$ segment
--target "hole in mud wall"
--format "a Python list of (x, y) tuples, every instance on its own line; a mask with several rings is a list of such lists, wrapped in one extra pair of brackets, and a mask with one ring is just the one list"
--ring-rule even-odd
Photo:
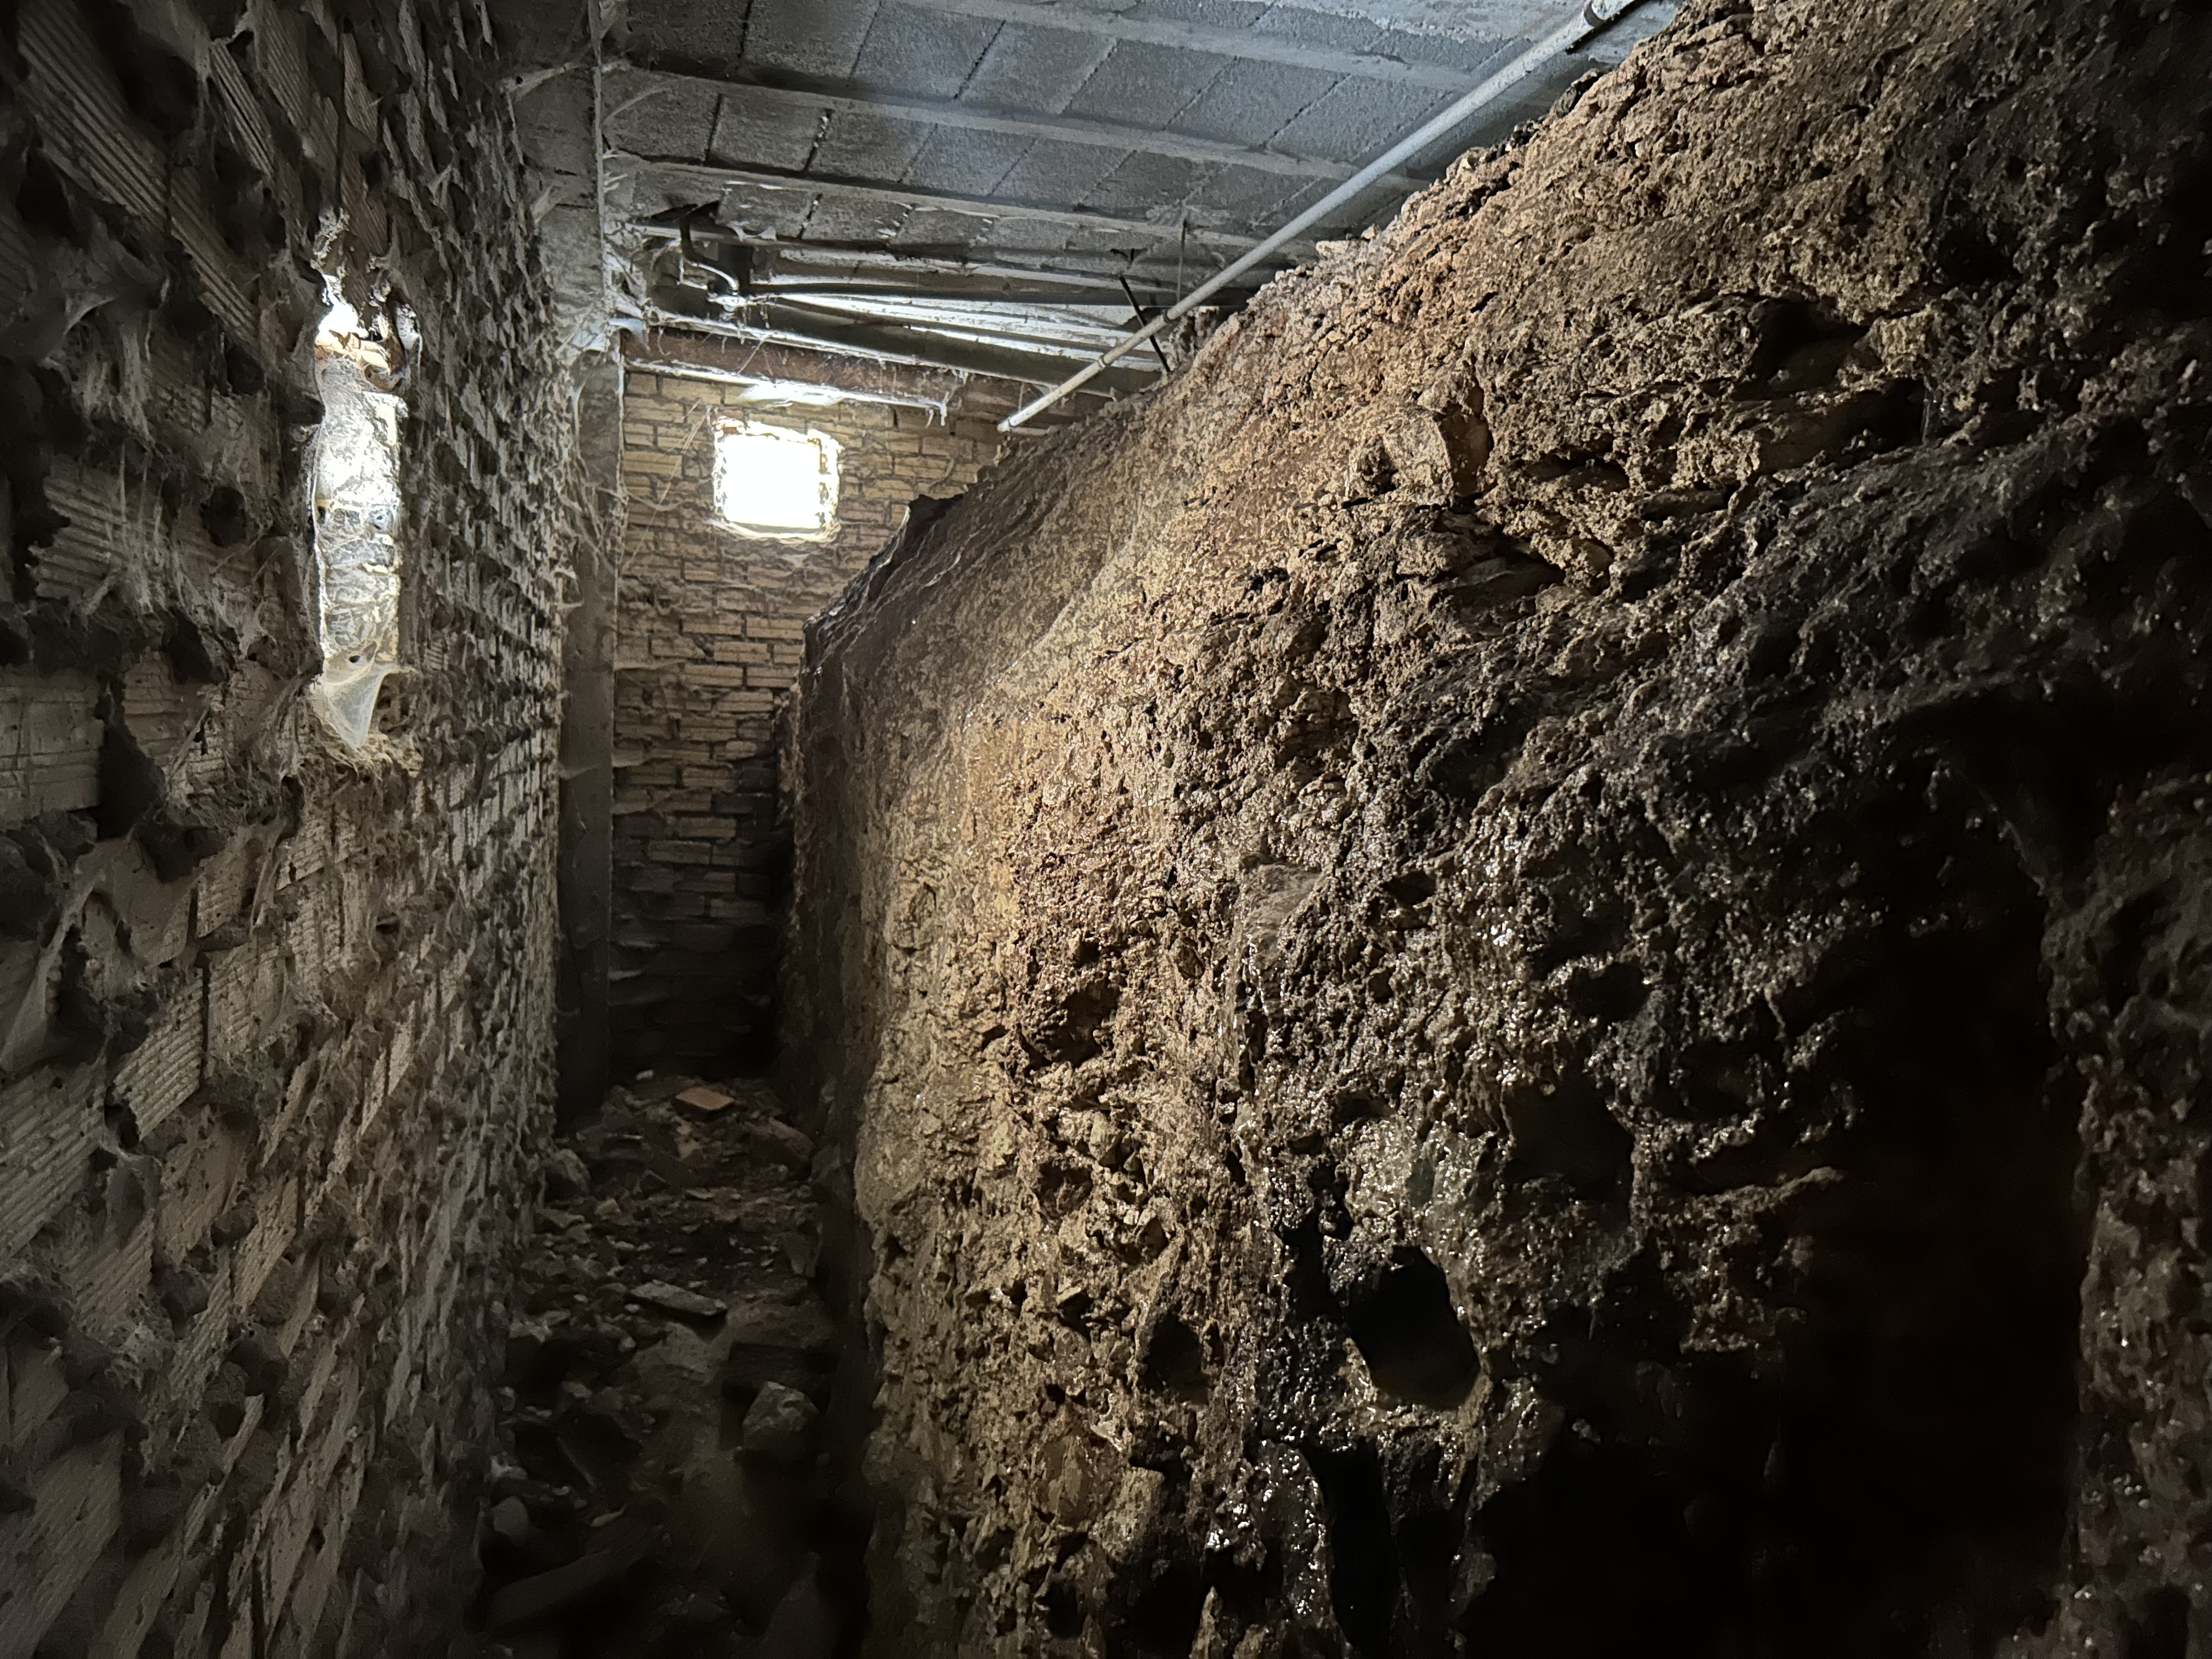
[(2185, 1659), (2189, 1650), (2192, 1609), (2186, 1592), (2166, 1586), (2146, 1595), (2136, 1616), (2129, 1622), (2124, 1659)]
[(1534, 1479), (1492, 1502), (1482, 1516), (1487, 1547), (1496, 1563), (1496, 1577), (1472, 1609), (1468, 1629), (1476, 1651), (1486, 1654), (1588, 1659), (1623, 1651), (1685, 1656), (1729, 1650), (1715, 1644), (1741, 1595), (1723, 1563), (1709, 1558), (1692, 1533), (1696, 1486), (1657, 1476), (1632, 1455), (1571, 1430), (1551, 1449)]
[(1193, 1403), (1203, 1403), (1210, 1392), (1204, 1340), (1181, 1319), (1170, 1314), (1162, 1318), (1155, 1328), (1145, 1355), (1142, 1379), (1148, 1390)]
[(1330, 1551), (1329, 1589), (1337, 1623), (1356, 1653), (1374, 1659), (1392, 1654), (1393, 1612), (1398, 1595), (1399, 1570), (1392, 1540), (1392, 1519), (1377, 1455), (1369, 1447), (1348, 1452), (1309, 1455), (1327, 1511)]
[(1047, 1628), (1050, 1635), (1061, 1639), (1072, 1639), (1080, 1635), (1086, 1621), (1075, 1588), (1064, 1581), (1055, 1581), (1048, 1586), (1043, 1599)]
[(1189, 1653), (1202, 1619), (1207, 1586), (1199, 1567), (1188, 1561), (1176, 1561), (1158, 1567), (1148, 1584), (1135, 1596), (1125, 1621), (1115, 1634), (1111, 1650), (1131, 1659), (1182, 1659)]
[(1459, 1319), (1445, 1276), (1437, 1264), (1416, 1249), (1401, 1248), (1394, 1254), (1387, 1269), (1374, 1284), (1346, 1298), (1346, 1322), (1378, 1392), (1393, 1398), (1444, 1409), (1464, 1401), (1477, 1375), (1480, 1362), (1473, 1343)]

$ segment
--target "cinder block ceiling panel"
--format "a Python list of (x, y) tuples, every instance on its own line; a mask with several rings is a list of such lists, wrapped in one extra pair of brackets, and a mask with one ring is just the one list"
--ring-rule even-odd
[[(771, 336), (826, 300), (863, 312), (879, 289), (884, 317), (949, 316), (946, 307), (1060, 307), (1098, 337), (1125, 276), (1152, 306), (1205, 278), (1571, 14), (1574, 0), (633, 0), (597, 61), (611, 305), (647, 323)], [(1464, 146), (1496, 139), (1594, 62), (1618, 59), (1618, 42), (1601, 58), (1564, 59), (1498, 109), (1345, 206), (1309, 236), (1344, 235), (1383, 218)], [(568, 39), (526, 0), (498, 0), (497, 9), (533, 15), (517, 39)], [(1313, 253), (1310, 240), (1289, 245), (1227, 301)], [(1672, 14), (1665, 0), (1650, 0), (1626, 34), (1650, 33)], [(583, 178), (589, 154), (553, 155), (550, 137), (541, 167)]]

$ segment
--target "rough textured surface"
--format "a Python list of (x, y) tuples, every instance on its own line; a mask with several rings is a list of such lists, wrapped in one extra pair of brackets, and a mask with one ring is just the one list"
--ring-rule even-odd
[(1273, 289), (1164, 392), (1027, 453), (883, 557), (817, 629), (802, 691), (796, 1054), (811, 1056), (873, 1268), (864, 1304), (881, 1376), (873, 1642), (882, 1654), (2095, 1654), (2179, 1659), (2205, 1640), (2204, 1042), (2212, 556), (2212, 22), (2201, 6), (1705, 2), (1519, 148), (1468, 160), (1383, 234)]
[[(631, 370), (624, 385), (623, 471), (629, 516), (616, 586), (613, 671), (611, 1044), (618, 1074), (671, 1061), (759, 1068), (775, 1051), (777, 915), (787, 892), (791, 842), (781, 811), (776, 741), (778, 708), (799, 672), (803, 628), (880, 549), (916, 498), (958, 494), (997, 453), (1000, 438), (964, 396), (946, 411), (866, 401), (795, 406), (760, 384)], [(840, 444), (842, 479), (834, 535), (818, 542), (741, 534), (720, 520), (713, 494), (714, 437), (723, 422), (742, 418), (794, 431), (824, 431)], [(979, 380), (975, 401), (997, 413), (1011, 406), (1012, 387)], [(728, 371), (749, 371), (753, 354), (740, 346), (727, 352)]]
[[(544, 350), (545, 306), (511, 126), (476, 21), (404, 0), (357, 4), (25, 0), (0, 12), (0, 518), (11, 550), (0, 629), (0, 1656), (439, 1652), (460, 1601), (502, 1319), (495, 1312), (551, 1088), (553, 740), (561, 650), (556, 578), (579, 532), (565, 379)], [(383, 282), (420, 317), (421, 344), (404, 369), (402, 659), (385, 743), (364, 758), (338, 750), (305, 696), (319, 663), (303, 465), (317, 416), (311, 340), (325, 302), (317, 262), (342, 267), (357, 304)]]

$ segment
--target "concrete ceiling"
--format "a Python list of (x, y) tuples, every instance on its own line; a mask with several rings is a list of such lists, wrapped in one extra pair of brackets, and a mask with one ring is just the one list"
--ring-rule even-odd
[[(494, 6), (565, 303), (581, 344), (606, 325), (731, 331), (1045, 381), (1117, 337), (1141, 306), (1164, 305), (1236, 257), (1572, 14), (1580, 0), (507, 0)], [(1672, 17), (1673, 5), (1650, 1), (1580, 54), (1564, 58), (1316, 228), (1324, 237), (1380, 222), (1462, 149), (1500, 139), (1589, 69), (1607, 66)], [(1126, 389), (1158, 371), (1132, 359), (1106, 382)], [(1252, 284), (1314, 253), (1304, 242), (1253, 275)]]

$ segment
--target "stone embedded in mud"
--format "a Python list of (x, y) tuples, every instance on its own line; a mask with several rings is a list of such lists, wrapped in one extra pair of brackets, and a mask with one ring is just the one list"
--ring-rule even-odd
[(486, 1613), (485, 1627), (495, 1634), (550, 1620), (599, 1601), (623, 1583), (650, 1553), (655, 1540), (651, 1528), (618, 1518), (601, 1532), (594, 1547), (570, 1563), (506, 1586), (493, 1595)]
[(744, 1449), (780, 1464), (792, 1467), (804, 1462), (811, 1455), (813, 1431), (820, 1413), (811, 1401), (799, 1390), (773, 1380), (762, 1384), (743, 1421), (740, 1441)]
[(717, 1344), (711, 1343), (685, 1325), (671, 1323), (659, 1342), (641, 1351), (634, 1360), (638, 1383), (649, 1397), (668, 1396), (682, 1390), (703, 1390), (714, 1385), (717, 1367)]
[(529, 1535), (533, 1524), (527, 1507), (519, 1497), (510, 1495), (495, 1503), (488, 1514), (487, 1523), (494, 1534), (510, 1545), (520, 1545)]

